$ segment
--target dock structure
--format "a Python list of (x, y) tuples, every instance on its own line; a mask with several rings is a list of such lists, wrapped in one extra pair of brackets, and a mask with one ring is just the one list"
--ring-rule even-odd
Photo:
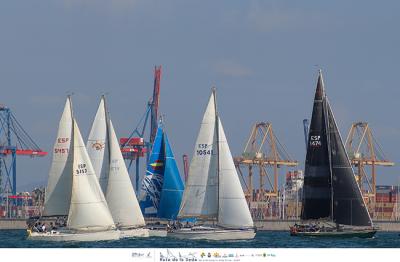
[[(278, 185), (279, 169), (284, 166), (289, 167), (296, 167), (298, 162), (292, 159), (283, 145), (276, 137), (270, 122), (258, 122), (253, 125), (251, 132), (244, 149), (242, 155), (234, 158), (235, 165), (242, 179), (246, 198), (249, 203), (250, 209), (254, 218), (261, 219), (268, 217), (277, 216), (275, 210), (272, 206), (279, 206), (280, 198), (280, 194)], [(258, 185), (253, 181), (258, 173)], [(243, 172), (242, 169), (247, 169), (247, 178)]]
[[(356, 174), (357, 181), (362, 192), (370, 213), (373, 218), (377, 218), (377, 212), (382, 213), (381, 205), (382, 199), (379, 195), (377, 197), (377, 185), (376, 180), (377, 176), (376, 167), (378, 166), (387, 167), (394, 166), (394, 162), (390, 161), (383, 151), (382, 148), (375, 138), (371, 130), (369, 123), (365, 122), (354, 122), (349, 131), (345, 144), (346, 149)], [(394, 213), (388, 211), (384, 216), (388, 218)]]

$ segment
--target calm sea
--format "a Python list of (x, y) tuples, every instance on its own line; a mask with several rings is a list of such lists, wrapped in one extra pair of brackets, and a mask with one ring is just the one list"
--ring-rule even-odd
[(238, 241), (227, 241), (223, 242), (215, 241), (182, 241), (171, 238), (149, 238), (127, 239), (116, 241), (106, 241), (92, 242), (72, 243), (74, 242), (64, 243), (34, 241), (26, 240), (26, 230), (0, 230), (0, 247), (16, 248), (43, 248), (41, 247), (52, 248), (60, 247), (73, 248), (81, 247), (90, 248), (90, 247), (103, 248), (107, 247), (114, 248), (207, 248), (319, 248), (384, 248), (388, 247), (393, 248), (400, 248), (400, 237), (398, 233), (392, 232), (378, 232), (374, 239), (361, 239), (357, 238), (347, 239), (311, 238), (291, 237), (288, 232), (265, 231), (259, 232), (254, 240)]

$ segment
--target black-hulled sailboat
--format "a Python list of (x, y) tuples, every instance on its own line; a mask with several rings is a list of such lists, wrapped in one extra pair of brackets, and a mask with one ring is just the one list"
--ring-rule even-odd
[(320, 69), (317, 83), (310, 127), (305, 165), (304, 182), (302, 200), (301, 224), (296, 224), (289, 229), (292, 236), (313, 236), (336, 237), (361, 237), (368, 238), (373, 237), (376, 232), (362, 196), (360, 189), (356, 181), (353, 170), (342, 140), (331, 108), (325, 92), (322, 74)]

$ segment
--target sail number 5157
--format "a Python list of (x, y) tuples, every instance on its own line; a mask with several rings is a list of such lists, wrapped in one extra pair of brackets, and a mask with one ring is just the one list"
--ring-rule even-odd
[(84, 164), (78, 164), (78, 168), (76, 170), (76, 174), (78, 175), (82, 175), (87, 174), (87, 171), (86, 164), (82, 163)]

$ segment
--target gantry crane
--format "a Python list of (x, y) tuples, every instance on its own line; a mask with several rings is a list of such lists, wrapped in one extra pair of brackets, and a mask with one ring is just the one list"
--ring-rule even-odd
[(47, 155), (48, 153), (42, 150), (33, 140), (18, 121), (10, 109), (4, 105), (0, 105), (0, 205), (4, 199), (8, 202), (18, 197), (16, 189), (17, 187), (17, 156), (21, 156), (42, 157)]
[[(252, 202), (257, 202), (261, 208), (267, 208), (271, 198), (277, 198), (279, 194), (278, 184), (279, 168), (282, 166), (294, 167), (298, 165), (298, 162), (292, 159), (287, 152), (285, 148), (279, 141), (275, 135), (271, 123), (265, 122), (258, 122), (253, 126), (242, 155), (234, 158), (236, 167), (243, 180), (243, 183), (245, 187), (245, 195), (250, 204)], [(253, 170), (258, 167), (258, 175), (259, 180), (258, 185), (259, 186), (258, 190), (254, 190), (254, 174), (257, 170)], [(243, 166), (248, 168), (247, 182), (242, 171)], [(267, 168), (272, 169), (272, 172), (267, 172)]]
[(351, 127), (346, 140), (345, 146), (352, 164), (355, 168), (358, 184), (363, 193), (364, 197), (367, 201), (371, 214), (375, 213), (376, 191), (376, 166), (393, 166), (394, 162), (390, 161), (384, 154), (382, 149), (374, 136), (368, 123), (366, 122), (354, 122)]
[[(120, 138), (121, 151), (124, 157), (128, 162), (128, 170), (130, 170), (134, 162), (135, 164), (135, 190), (137, 195), (139, 192), (140, 168), (140, 158), (146, 157), (146, 165), (149, 158), (149, 154), (156, 134), (159, 116), (159, 109), (160, 92), (161, 70), (161, 66), (156, 66), (154, 70), (154, 79), (153, 94), (152, 98), (147, 104), (146, 110), (144, 114), (135, 128), (128, 137)], [(149, 116), (150, 116), (150, 132), (148, 140), (146, 142), (145, 133), (146, 128)]]

